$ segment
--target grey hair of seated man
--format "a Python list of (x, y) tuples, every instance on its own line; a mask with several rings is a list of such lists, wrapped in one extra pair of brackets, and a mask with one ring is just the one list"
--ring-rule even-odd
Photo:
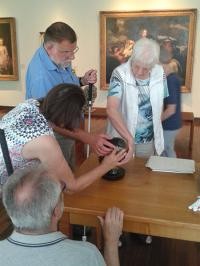
[(58, 203), (60, 198), (61, 192), (61, 187), (60, 183), (53, 179), (48, 176), (48, 175), (41, 166), (37, 167), (33, 167), (25, 169), (19, 169), (14, 172), (8, 179), (3, 188), (3, 203), (6, 209), (8, 214), (12, 221), (16, 230), (21, 231), (21, 230), (34, 231), (48, 231), (51, 224), (51, 220), (54, 209)]
[(155, 65), (155, 64), (159, 63), (160, 47), (158, 43), (152, 39), (147, 38), (143, 37), (145, 38), (142, 38), (137, 41), (136, 42), (133, 48), (133, 51), (131, 57), (131, 63), (138, 63), (149, 68), (153, 68)]

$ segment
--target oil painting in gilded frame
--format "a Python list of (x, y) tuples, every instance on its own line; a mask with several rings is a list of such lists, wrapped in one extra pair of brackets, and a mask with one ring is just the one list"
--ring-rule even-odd
[(173, 59), (177, 61), (179, 75), (181, 80), (181, 92), (191, 92), (192, 80), (193, 63), (195, 39), (197, 10), (195, 9), (185, 9), (183, 10), (167, 10), (145, 11), (124, 12), (104, 11), (100, 11), (100, 89), (105, 90), (108, 88), (109, 82), (113, 69), (122, 63), (126, 62), (131, 55), (134, 44), (139, 38), (145, 37), (154, 39), (163, 47), (167, 49), (171, 49), (173, 55)]
[(15, 18), (11, 17), (7, 17), (9, 18), (0, 18), (0, 80), (18, 80), (18, 73), (17, 54), (16, 35), (16, 31)]

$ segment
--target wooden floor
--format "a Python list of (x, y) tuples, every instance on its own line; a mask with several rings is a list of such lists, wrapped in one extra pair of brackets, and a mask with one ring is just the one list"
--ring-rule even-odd
[[(122, 235), (122, 247), (119, 248), (120, 256), (121, 266), (200, 266), (200, 243), (185, 241), (176, 240), (164, 238), (154, 237), (152, 244), (148, 245), (145, 244), (138, 235), (134, 234), (129, 234), (127, 233)], [(188, 158), (189, 154), (188, 148), (189, 140), (189, 127), (186, 123), (181, 130), (177, 139), (176, 144), (176, 149), (178, 156), (184, 158)], [(8, 219), (4, 210), (0, 202), (0, 239), (2, 239), (9, 235), (12, 230), (9, 219)], [(195, 161), (200, 161), (200, 125), (197, 120), (196, 124), (195, 122), (194, 139), (192, 157)], [(91, 121), (91, 132), (96, 133), (103, 132), (105, 127), (105, 120), (100, 118)], [(199, 216), (199, 223), (200, 221), (200, 214)], [(87, 121), (86, 123), (86, 129), (87, 127)]]

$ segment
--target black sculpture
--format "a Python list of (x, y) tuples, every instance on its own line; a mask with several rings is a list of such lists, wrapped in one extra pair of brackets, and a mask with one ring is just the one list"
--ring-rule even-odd
[[(117, 166), (116, 167), (107, 172), (102, 178), (106, 179), (107, 180), (112, 181), (119, 180), (123, 178), (125, 174), (125, 169), (121, 167)], [(110, 140), (109, 140), (113, 145), (117, 147), (118, 152), (122, 150), (127, 148), (127, 144), (126, 143), (123, 139), (116, 137), (115, 137)], [(99, 157), (99, 161), (101, 162), (103, 158), (104, 157)]]

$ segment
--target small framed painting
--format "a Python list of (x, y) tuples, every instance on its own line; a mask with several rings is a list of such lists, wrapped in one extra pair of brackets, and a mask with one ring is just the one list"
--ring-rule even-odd
[(17, 54), (16, 37), (16, 33), (15, 18), (0, 18), (0, 80), (18, 80), (18, 73)]

